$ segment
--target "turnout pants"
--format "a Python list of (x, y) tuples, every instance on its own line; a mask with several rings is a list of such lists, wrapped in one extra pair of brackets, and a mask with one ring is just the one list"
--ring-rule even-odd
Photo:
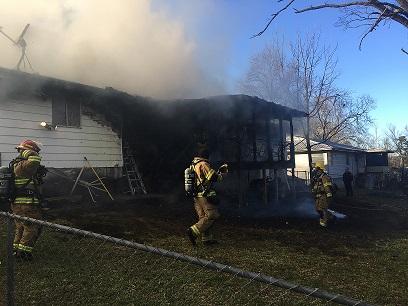
[(330, 201), (325, 195), (321, 195), (318, 197), (316, 197), (315, 207), (320, 216), (320, 224), (323, 225), (327, 225), (328, 222), (330, 217), (330, 213), (328, 212), (329, 202)]
[[(32, 252), (34, 245), (37, 240), (39, 236), (41, 227), (37, 225), (22, 221), (16, 219), (15, 224), (16, 226), (14, 242), (13, 245), (15, 250), (27, 252)], [(41, 219), (42, 217), (41, 209), (38, 205), (34, 204), (12, 204), (12, 212), (17, 215), (37, 219)]]
[(213, 240), (211, 229), (216, 219), (217, 219), (221, 216), (218, 211), (217, 206), (209, 202), (207, 198), (203, 197), (194, 198), (195, 209), (199, 219), (197, 223), (196, 223), (191, 227), (195, 235), (198, 236), (202, 235), (202, 240), (204, 241)]

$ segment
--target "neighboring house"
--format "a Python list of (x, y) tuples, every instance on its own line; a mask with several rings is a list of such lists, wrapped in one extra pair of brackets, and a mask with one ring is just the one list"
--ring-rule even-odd
[(389, 172), (390, 168), (389, 165), (389, 154), (394, 152), (382, 149), (370, 149), (366, 151), (366, 162), (367, 172), (374, 173), (380, 173)]
[(380, 149), (371, 149), (366, 151), (366, 174), (365, 186), (371, 189), (381, 189), (391, 181), (393, 175), (391, 172), (391, 168), (389, 165), (389, 154), (394, 152), (388, 150)]
[[(323, 166), (325, 170), (332, 178), (334, 182), (340, 186), (343, 186), (342, 176), (346, 168), (349, 168), (355, 177), (358, 175), (366, 172), (366, 150), (352, 146), (329, 141), (321, 142), (311, 140), (312, 161), (318, 165)], [(299, 137), (295, 137), (296, 166), (295, 171), (297, 177), (308, 180), (310, 179), (309, 170), (308, 157), (305, 138)]]

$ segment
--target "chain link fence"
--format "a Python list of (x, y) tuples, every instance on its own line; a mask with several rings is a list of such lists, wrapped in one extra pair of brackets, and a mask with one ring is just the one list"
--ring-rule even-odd
[[(129, 241), (74, 228), (0, 212), (0, 305), (339, 305), (370, 305), (363, 302), (327, 292), (317, 288), (308, 288), (258, 273), (246, 271), (226, 265)], [(15, 220), (42, 225), (42, 233), (34, 252), (34, 261), (22, 261), (12, 256), (12, 242)]]

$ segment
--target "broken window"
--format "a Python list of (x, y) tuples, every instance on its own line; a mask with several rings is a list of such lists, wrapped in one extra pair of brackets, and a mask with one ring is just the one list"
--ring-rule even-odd
[(80, 127), (80, 102), (76, 100), (68, 100), (64, 97), (57, 97), (52, 99), (52, 122), (54, 126), (78, 127)]

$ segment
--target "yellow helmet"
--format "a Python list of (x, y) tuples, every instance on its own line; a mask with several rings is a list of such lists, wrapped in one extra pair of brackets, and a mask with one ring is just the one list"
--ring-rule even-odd
[(317, 169), (323, 170), (324, 172), (325, 168), (324, 163), (322, 161), (318, 161), (313, 164), (315, 164), (314, 168)]

